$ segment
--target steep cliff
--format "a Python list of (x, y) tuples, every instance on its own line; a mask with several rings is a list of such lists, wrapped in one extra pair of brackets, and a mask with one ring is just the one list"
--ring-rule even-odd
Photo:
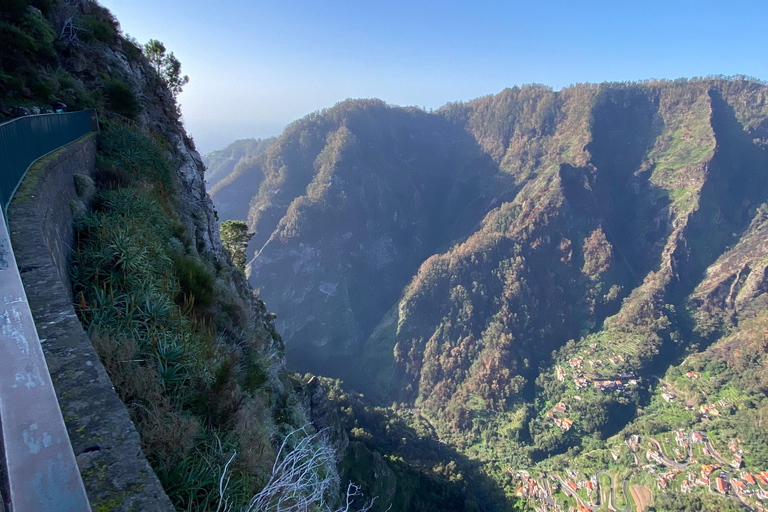
[[(346, 438), (339, 428), (316, 434), (328, 425), (318, 414), (312, 417), (304, 388), (285, 371), (282, 341), (274, 328), (274, 318), (223, 251), (212, 203), (206, 192), (203, 162), (181, 123), (179, 110), (165, 75), (158, 74), (136, 42), (122, 36), (116, 19), (95, 1), (16, 1), (0, 8), (0, 114), (6, 118), (49, 110), (52, 101), (64, 101), (71, 109), (98, 108), (101, 129), (95, 158), (73, 182), (79, 198), (56, 198), (74, 217), (75, 242), (58, 242), (57, 262), (72, 281), (57, 287), (56, 300), (71, 303), (90, 340), (57, 324), (56, 339), (71, 344), (67, 353), (54, 355), (52, 368), (68, 373), (56, 382), (59, 399), (78, 402), (64, 415), (94, 510), (134, 510), (143, 506), (171, 506), (160, 490), (153, 486), (151, 498), (143, 487), (146, 473), (154, 471), (175, 508), (185, 510), (246, 509), (252, 499), (275, 500), (275, 488), (263, 489), (275, 480), (275, 460), (287, 458), (304, 437), (309, 456), (319, 461), (303, 476), (320, 486), (295, 484), (294, 501), (325, 510), (341, 502), (344, 490), (336, 467)], [(88, 384), (71, 375), (75, 363), (91, 367), (94, 349), (114, 386), (113, 390), (99, 366), (100, 394), (88, 393)], [(138, 463), (109, 467), (112, 447), (128, 450)], [(24, 227), (44, 232), (71, 232), (71, 226), (32, 226), (29, 216)], [(115, 431), (120, 422), (132, 421), (138, 433)], [(34, 179), (27, 185), (26, 200), (36, 195)], [(119, 418), (100, 419), (98, 415), (114, 411)], [(73, 186), (72, 175), (63, 180), (68, 192)], [(116, 392), (126, 405), (110, 402)]]

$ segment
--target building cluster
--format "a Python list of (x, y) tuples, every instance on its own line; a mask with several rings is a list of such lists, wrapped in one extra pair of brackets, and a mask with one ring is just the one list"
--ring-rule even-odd
[[(603, 392), (611, 390), (622, 392), (628, 395), (630, 394), (630, 388), (638, 385), (638, 381), (632, 373), (627, 373), (606, 379), (592, 379), (584, 375), (582, 371), (585, 362), (584, 356), (580, 355), (568, 360), (568, 364), (573, 371), (573, 380), (575, 387), (579, 390), (589, 387), (591, 383), (597, 391)], [(615, 367), (626, 361), (624, 355), (618, 355), (608, 359)], [(558, 381), (564, 382), (566, 378), (564, 369), (559, 365), (556, 369), (556, 376)], [(604, 366), (602, 359), (592, 359), (588, 361), (591, 368)]]
[(527, 475), (527, 473), (521, 477), (521, 484), (516, 493), (518, 497), (542, 499), (548, 497), (548, 495), (544, 488), (537, 483), (535, 479)]
[(657, 481), (657, 485), (660, 490), (666, 489), (671, 481), (674, 480), (681, 471), (679, 468), (674, 468), (658, 476)]
[(560, 402), (554, 407), (552, 411), (547, 412), (547, 416), (553, 420), (555, 425), (560, 428), (566, 431), (570, 430), (573, 424), (573, 419), (567, 417), (563, 418), (554, 415), (557, 414), (565, 414), (567, 410), (567, 406), (562, 402)]
[(706, 404), (699, 406), (699, 412), (706, 418), (710, 416), (715, 417), (720, 416), (721, 410), (725, 410), (730, 409), (731, 405), (730, 403), (724, 400), (720, 400), (716, 403)]
[(664, 400), (669, 403), (673, 402), (677, 397), (673, 392), (668, 391), (664, 391), (661, 395)]
[(649, 448), (646, 453), (646, 457), (649, 461), (654, 462), (660, 465), (664, 466), (666, 464), (662, 457), (660, 453), (654, 450)]
[(730, 464), (733, 469), (740, 469), (743, 463), (743, 450), (738, 447), (741, 443), (740, 439), (737, 439), (729, 441), (728, 446), (729, 449), (733, 455), (733, 458)]

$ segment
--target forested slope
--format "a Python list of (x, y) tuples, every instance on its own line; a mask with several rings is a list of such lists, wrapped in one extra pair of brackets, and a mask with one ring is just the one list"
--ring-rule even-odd
[[(571, 86), (558, 92), (541, 86), (526, 86), (431, 112), (394, 107), (373, 100), (348, 101), (293, 123), (269, 150), (249, 162), (255, 181), (246, 219), (254, 232), (249, 277), (276, 311), (291, 367), (337, 377), (381, 404), (400, 402), (431, 422), (438, 437), (493, 465), (498, 476), (508, 463), (525, 464), (581, 445), (584, 436), (611, 437), (632, 423), (655, 391), (654, 379), (690, 355), (713, 346), (692, 360), (760, 368), (761, 362), (736, 363), (732, 356), (758, 343), (750, 333), (765, 311), (766, 273), (763, 229), (768, 187), (768, 87), (740, 77)], [(577, 383), (589, 385), (622, 376), (637, 383), (620, 393), (582, 392), (572, 413), (576, 428), (554, 429), (545, 411), (578, 391)], [(587, 353), (596, 366), (557, 378), (558, 370)], [(213, 193), (213, 201), (231, 185), (243, 189), (250, 178), (244, 171), (221, 181)]]

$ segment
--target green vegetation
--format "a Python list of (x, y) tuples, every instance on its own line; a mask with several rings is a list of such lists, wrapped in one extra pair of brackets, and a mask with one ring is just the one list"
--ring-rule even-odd
[(144, 46), (144, 52), (152, 67), (163, 81), (175, 98), (181, 93), (183, 86), (189, 82), (189, 77), (186, 75), (181, 76), (181, 65), (179, 61), (172, 52), (166, 54), (166, 48), (160, 41), (152, 39)]
[(121, 175), (118, 185), (100, 190), (94, 211), (77, 221), (78, 249), (72, 266), (73, 286), (79, 314), (117, 390), (125, 402), (141, 436), (143, 447), (174, 505), (183, 510), (213, 510), (218, 502), (218, 485), (224, 466), (235, 450), (238, 454), (229, 469), (228, 496), (232, 503), (243, 505), (263, 486), (270, 473), (275, 454), (271, 438), (275, 431), (285, 433), (306, 422), (291, 391), (276, 391), (287, 388), (286, 376), (273, 376), (267, 367), (275, 363), (266, 358), (274, 343), (273, 335), (247, 318), (232, 318), (226, 310), (216, 311), (221, 303), (242, 301), (216, 284), (211, 264), (191, 254), (178, 237), (186, 231), (175, 214), (177, 199), (172, 187), (171, 167), (157, 141), (126, 125), (112, 124), (101, 134), (98, 171)]
[[(181, 73), (181, 64), (172, 52), (167, 54), (161, 43), (152, 40), (146, 47), (146, 57), (137, 41), (122, 36), (118, 22), (109, 11), (95, 1), (71, 2), (60, 0), (15, 0), (0, 10), (0, 121), (21, 115), (49, 111), (53, 102), (64, 102), (69, 109), (96, 108), (102, 113), (109, 111), (134, 120), (142, 110), (166, 101), (162, 90), (170, 91), (174, 100), (189, 79)], [(129, 62), (138, 64), (146, 76), (137, 75), (124, 61), (113, 57), (122, 53)], [(170, 110), (171, 117), (179, 117), (178, 107), (174, 103)], [(150, 79), (153, 68), (161, 80)]]
[(687, 496), (674, 493), (667, 493), (647, 510), (650, 512), (733, 512), (738, 512), (744, 509), (738, 502), (718, 496)]
[[(444, 511), (479, 511), (480, 505), (497, 510), (506, 510), (516, 503), (504, 497), (482, 469), (448, 447), (434, 440), (434, 430), (428, 421), (407, 409), (374, 407), (368, 404), (362, 395), (344, 391), (339, 381), (307, 375), (304, 382), (321, 383), (333, 405), (339, 410), (342, 426), (349, 432), (351, 448), (341, 465), (345, 478), (362, 483), (365, 494), (383, 496), (391, 493), (389, 501), (377, 504), (372, 511), (382, 512), (388, 508), (411, 512), (439, 510)], [(380, 476), (368, 474), (370, 468)], [(387, 479), (381, 475), (390, 475)]]
[(246, 255), (246, 249), (250, 240), (254, 235), (254, 233), (249, 233), (248, 228), (246, 223), (242, 221), (234, 221), (230, 220), (222, 223), (220, 229), (222, 243), (224, 247), (229, 253), (234, 265), (243, 272), (245, 271)]
[(113, 80), (111, 79), (106, 82), (106, 86), (105, 90), (109, 107), (114, 112), (130, 119), (134, 119), (139, 113), (141, 108), (135, 94), (127, 83), (120, 80)]
[[(768, 168), (765, 85), (752, 79), (715, 77), (689, 80), (577, 85), (557, 93), (543, 86), (525, 86), (430, 113), (388, 106), (376, 101), (348, 101), (293, 123), (267, 152), (240, 163), (212, 189), (228, 216), (246, 221), (260, 250), (251, 267), (251, 279), (285, 322), (289, 361), (297, 368), (342, 378), (386, 415), (410, 411), (409, 425), (428, 422), (424, 435), (447, 444), (475, 463), (508, 495), (516, 494), (520, 481), (511, 470), (577, 471), (581, 477), (602, 470), (659, 495), (680, 491), (687, 477), (670, 475), (655, 461), (647, 470), (647, 442), (634, 454), (625, 441), (631, 435), (656, 436), (660, 455), (683, 465), (687, 455), (675, 439), (676, 429), (708, 431), (723, 446), (741, 430), (745, 466), (765, 470), (761, 431), (763, 379), (757, 371), (765, 348), (738, 335), (766, 310), (765, 280), (768, 190), (761, 169)], [(393, 447), (373, 446), (377, 435), (357, 411), (350, 435), (373, 450), (391, 455)], [(704, 415), (698, 408), (722, 400), (732, 405), (728, 414)], [(693, 364), (701, 377), (695, 382), (684, 375)], [(710, 499), (697, 486), (694, 501)], [(691, 452), (711, 462), (698, 445)], [(735, 370), (750, 367), (743, 382)]]

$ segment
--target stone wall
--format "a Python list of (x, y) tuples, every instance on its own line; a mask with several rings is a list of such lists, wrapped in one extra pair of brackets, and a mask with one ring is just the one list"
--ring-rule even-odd
[(95, 167), (96, 135), (89, 135), (38, 161), (28, 172), (7, 212), (13, 249), (68, 432), (93, 511), (174, 511), (173, 507), (142, 451), (138, 434), (124, 405), (116, 393), (75, 313), (67, 264), (74, 246), (73, 213), (89, 201), (89, 176)]

